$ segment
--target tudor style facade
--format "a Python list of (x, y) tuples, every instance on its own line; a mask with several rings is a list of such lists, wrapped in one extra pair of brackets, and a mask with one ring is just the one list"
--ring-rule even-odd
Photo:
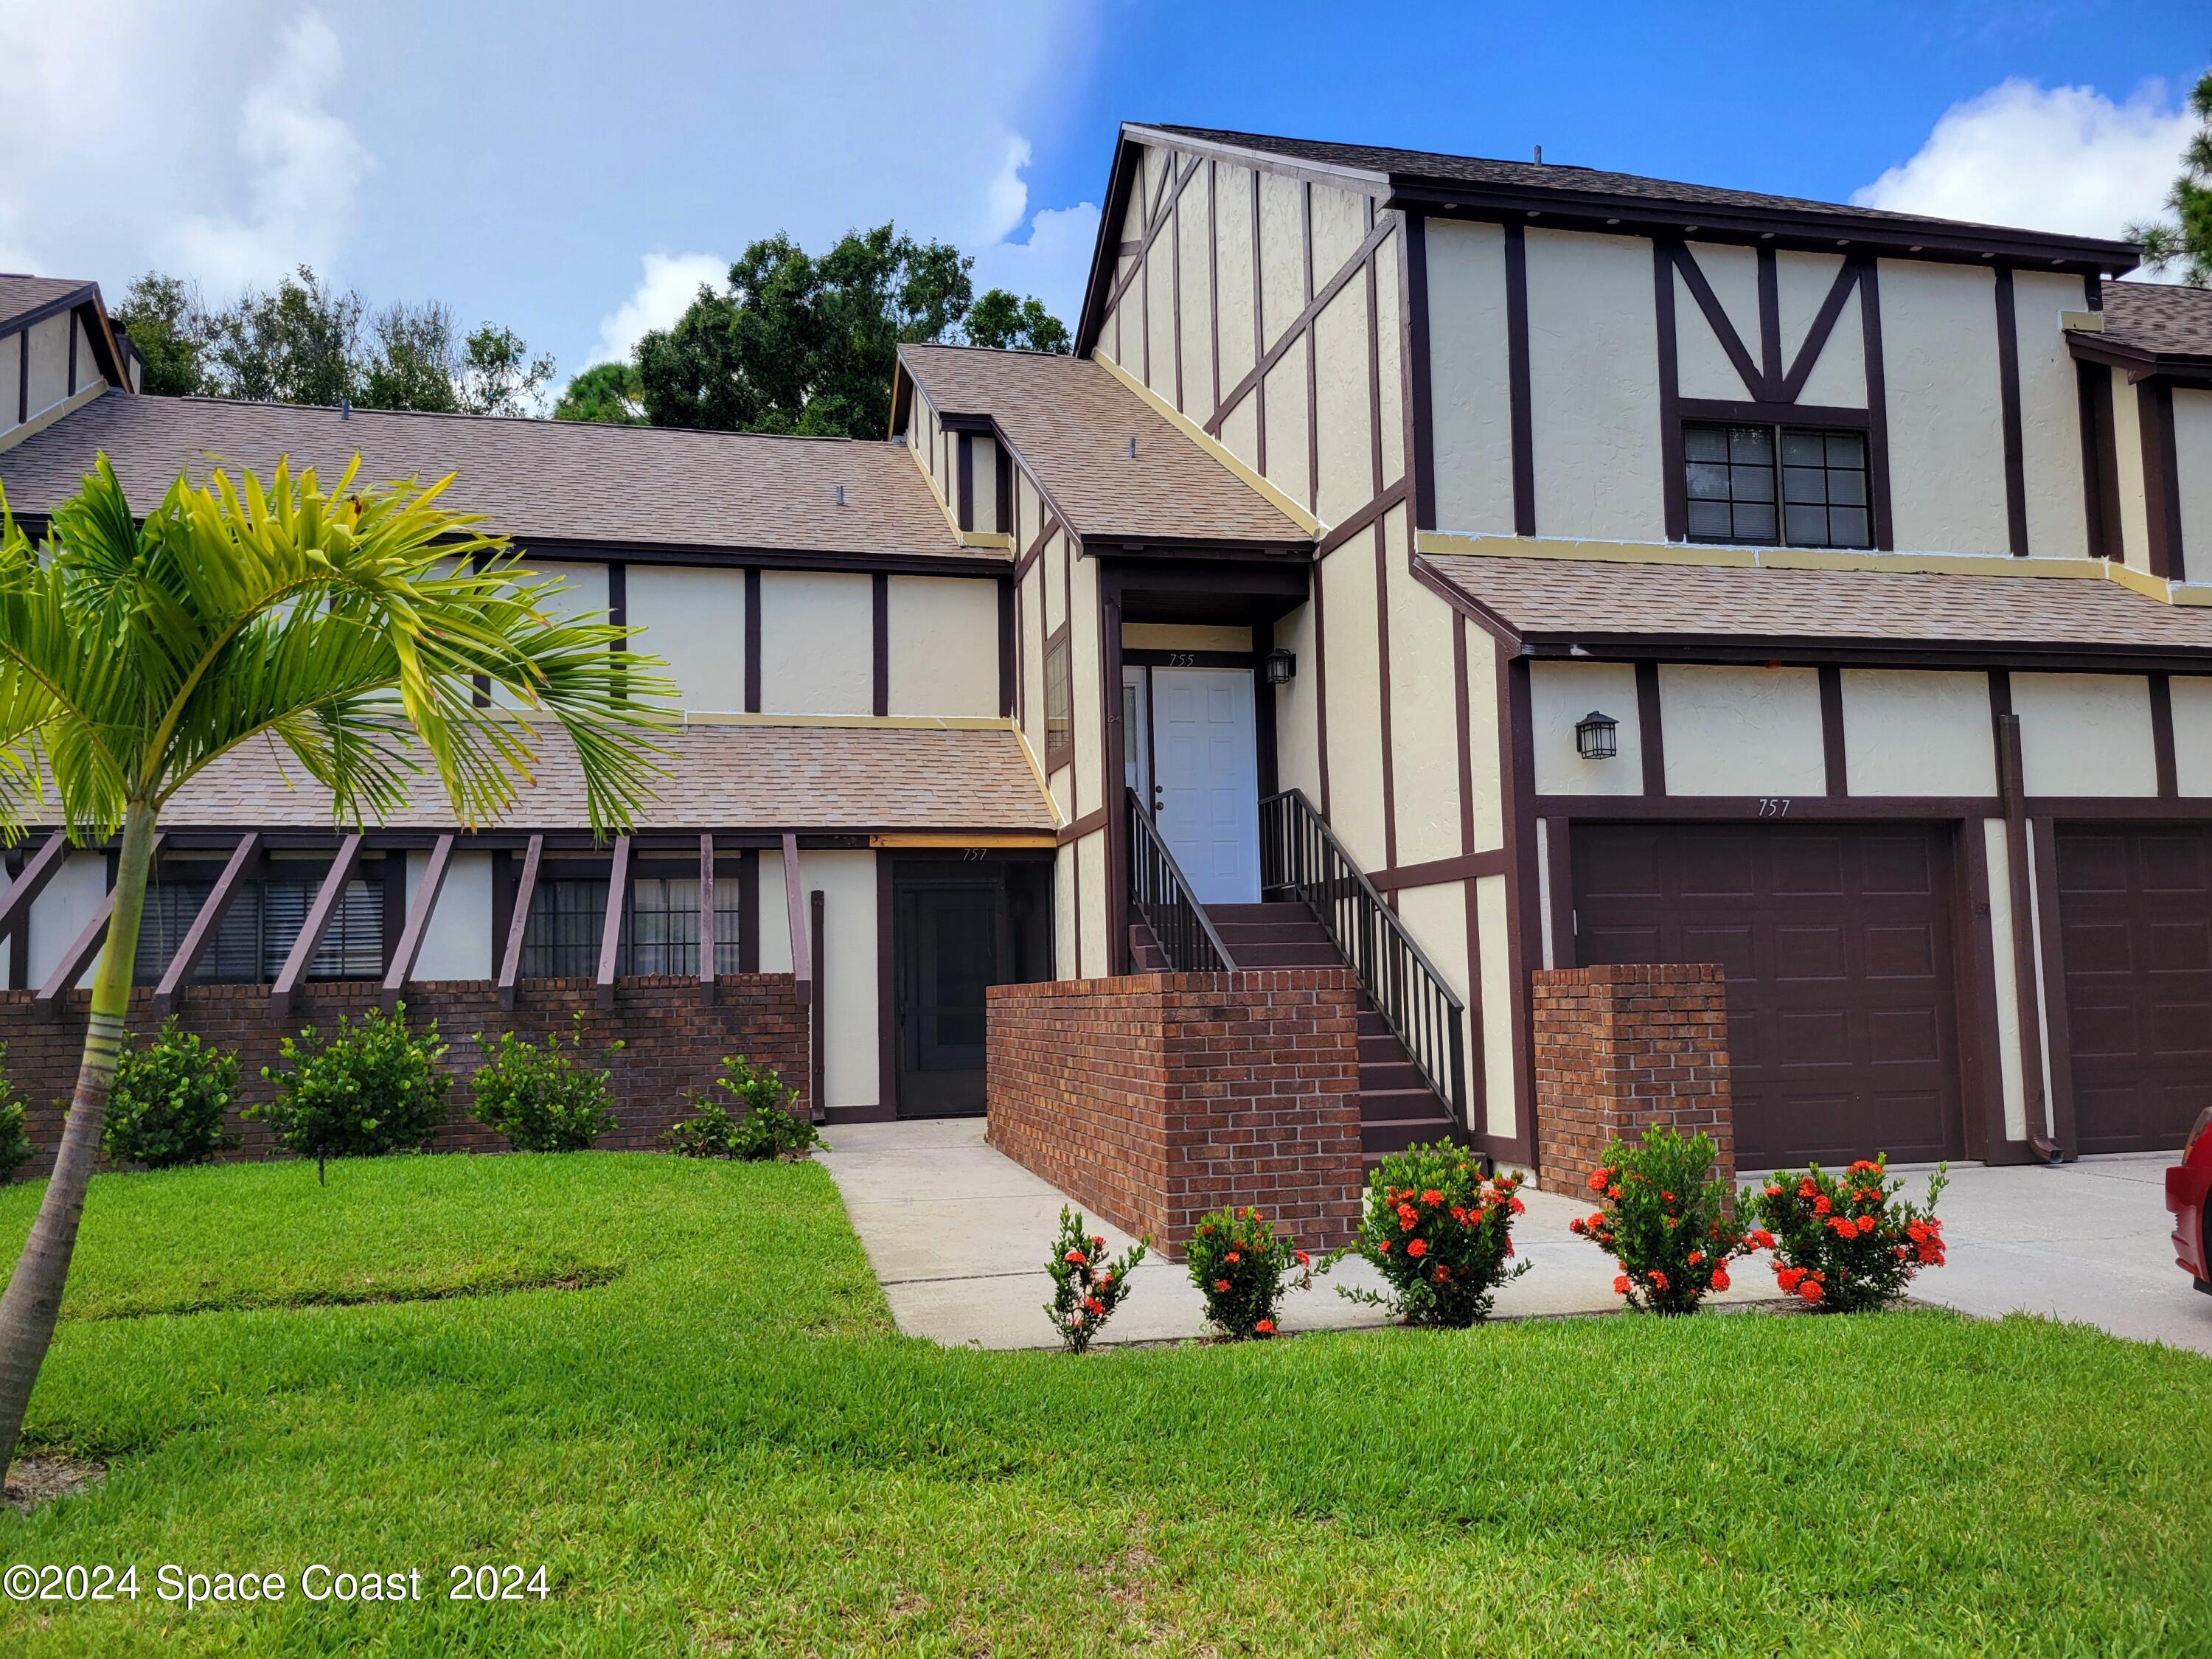
[[(381, 972), (383, 981), (591, 977), (619, 1008), (626, 979), (669, 969), (793, 970), (815, 1012), (814, 1101), (834, 1116), (980, 1109), (988, 982), (1106, 980), (1145, 965), (1233, 973), (1352, 962), (1371, 1000), (1358, 1042), (1365, 1151), (1455, 1131), (1504, 1161), (1541, 1161), (1532, 991), (1544, 971), (1620, 962), (1717, 962), (1724, 968), (1738, 1160), (1957, 1156), (2005, 1160), (2175, 1145), (2202, 1100), (2212, 1033), (2212, 611), (2191, 562), (2212, 569), (2212, 295), (2121, 282), (2135, 248), (1589, 172), (1176, 128), (1123, 128), (1074, 356), (903, 348), (890, 443), (843, 443), (249, 406), (78, 390), (0, 434), (0, 484), (33, 521), (104, 450), (138, 499), (216, 453), (459, 479), (453, 492), (670, 660), (687, 714), (668, 797), (626, 843), (596, 848), (555, 784), (489, 833), (463, 836), (428, 804), (356, 842), (247, 761), (171, 817), (166, 996), (198, 981)], [(82, 971), (105, 860), (32, 842), (6, 914), (10, 982), (52, 1003)], [(257, 939), (215, 900), (230, 871), (258, 878)]]

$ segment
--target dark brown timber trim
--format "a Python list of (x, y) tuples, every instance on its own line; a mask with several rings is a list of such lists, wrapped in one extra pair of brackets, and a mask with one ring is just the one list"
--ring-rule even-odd
[(781, 862), (790, 952), (798, 995), (803, 1006), (811, 1006), (811, 984), (815, 974), (805, 928), (804, 905), (800, 890), (798, 840), (794, 832), (785, 832), (781, 837)]
[(2187, 580), (2171, 383), (2153, 378), (2141, 382), (2136, 388), (2148, 535), (2148, 568), (2154, 576), (2177, 581)]
[(740, 973), (750, 975), (760, 972), (759, 958), (760, 899), (759, 890), (759, 850), (747, 848), (739, 854), (738, 873), (738, 967)]
[(1844, 716), (1840, 667), (1825, 664), (1817, 670), (1821, 714), (1826, 793), (1830, 798), (1841, 799), (1849, 795)]
[(2015, 556), (2026, 556), (2030, 551), (2024, 465), (2024, 447), (2016, 305), (2013, 270), (2002, 263), (1995, 270), (1995, 300), (2003, 458), (2009, 550)]
[(1664, 534), (1670, 542), (1686, 541), (1686, 484), (1679, 377), (1679, 344), (1675, 309), (1674, 248), (1668, 243), (1655, 240), (1653, 246), (1654, 297), (1660, 410)]
[[(1255, 366), (1226, 392), (1221, 403), (1202, 429), (1217, 436), (1221, 426), (1246, 395), (1259, 389), (1268, 371), (1296, 346), (1317, 316), (1352, 280), (1359, 276), (1376, 247), (1393, 232), (1395, 222), (1378, 222), (1342, 267), (1316, 290), (1308, 288), (1312, 296), (1271, 347), (1265, 341), (1265, 319), (1257, 318), (1258, 301), (1255, 298)], [(1257, 206), (1255, 203), (1255, 259), (1258, 259)], [(1255, 263), (1255, 289), (1260, 286)]]
[[(1763, 402), (1776, 401), (1778, 387), (1753, 357), (1689, 246), (1679, 243), (1673, 246), (1673, 258), (1686, 287), (1753, 400)], [(1762, 324), (1765, 310), (1763, 290), (1761, 296)]]
[(1219, 242), (1218, 206), (1218, 161), (1209, 157), (1206, 161), (1207, 243), (1206, 246), (1209, 314), (1210, 397), (1209, 418), (1219, 410), (1221, 402), (1218, 255)]
[[(69, 848), (66, 832), (57, 829), (39, 846), (0, 900), (0, 933), (11, 932), (27, 917), (30, 906), (58, 871)], [(19, 960), (22, 954), (20, 949), (15, 954)]]
[(1511, 1138), (1492, 1136), (1492, 1143), (1508, 1146), (1510, 1156), (1528, 1164), (1535, 1162), (1530, 975), (1536, 964), (1538, 899), (1534, 841), (1536, 812), (1534, 784), (1533, 731), (1528, 662), (1500, 653), (1496, 655), (1506, 863), (1507, 937), (1516, 1129)]
[(2112, 368), (2100, 362), (2076, 362), (2075, 368), (2084, 487), (2087, 545), (2092, 556), (2117, 561), (2123, 558)]
[[(50, 1017), (58, 1014), (68, 993), (92, 964), (105, 939), (114, 905), (113, 859), (109, 859), (110, 888), (96, 912), (73, 942), (33, 998), (34, 1010)], [(157, 858), (167, 836), (157, 832), (151, 852)]]
[[(898, 1018), (895, 947), (896, 935), (896, 895), (894, 863), (890, 854), (878, 849), (876, 860), (876, 872), (878, 1099), (885, 1114), (896, 1118), (898, 1106), (897, 1070)], [(825, 1110), (818, 1100), (813, 1103), (817, 1115)]]
[(744, 712), (761, 713), (763, 703), (762, 641), (763, 638), (761, 571), (755, 568), (747, 568), (744, 574)]
[(156, 986), (153, 1000), (155, 1015), (164, 1018), (173, 1010), (222, 920), (243, 885), (246, 874), (258, 858), (262, 843), (259, 831), (242, 836)]
[(999, 710), (1001, 718), (1012, 719), (1015, 711), (1018, 680), (1018, 644), (1017, 635), (1017, 602), (1014, 581), (1003, 580), (998, 583), (998, 633)]
[(1650, 797), (1664, 797), (1667, 793), (1663, 730), (1664, 726), (1658, 665), (1649, 661), (1636, 664), (1639, 745), (1644, 795)]
[(2053, 1145), (2048, 1132), (2043, 1060), (2041, 1007), (2038, 988), (2033, 858), (2027, 831), (2020, 720), (2010, 708), (2008, 676), (1991, 675), (1993, 705), (2002, 685), (2002, 710), (1996, 714), (2000, 783), (2006, 828), (2013, 943), (2014, 1000), (2017, 1008), (2027, 1139), (2039, 1152)]
[[(1504, 229), (1507, 317), (1511, 464), (1516, 535), (1531, 538), (1537, 534), (1528, 287), (1524, 228), (1518, 223), (1508, 223)], [(1516, 1043), (1516, 1067), (1521, 1059)]]
[(2178, 770), (2170, 676), (2154, 672), (2148, 677), (2157, 794), (2161, 800), (2173, 800), (2179, 796)]
[(2050, 1072), (2051, 1112), (2054, 1139), (2068, 1159), (2078, 1156), (2078, 1133), (2071, 1067), (2070, 1021), (2065, 993), (2065, 975), (2055, 820), (2045, 817), (2031, 819), (2035, 859), (2035, 879), (2039, 922), (2040, 961)]
[(1860, 293), (1869, 453), (1869, 492), (1872, 498), (1874, 542), (1879, 550), (1893, 550), (1895, 545), (1891, 500), (1891, 483), (1878, 266), (1871, 257), (1861, 256), (1856, 260)]
[(527, 845), (512, 902), (507, 938), (495, 983), (501, 1007), (512, 1009), (532, 903), (541, 864), (545, 837), (542, 833), (532, 835)]
[(825, 909), (826, 894), (817, 888), (808, 895), (810, 958), (816, 967), (809, 1004), (809, 1113), (826, 1114), (826, 1054), (828, 1048), (826, 1028)]
[(1762, 373), (1768, 397), (1778, 397), (1784, 379), (1779, 309), (1778, 257), (1772, 246), (1763, 244), (1756, 251), (1757, 289), (1760, 333)]
[(1782, 402), (1795, 404), (1809, 379), (1856, 283), (1858, 272), (1848, 259), (1842, 265), (1810, 326), (1794, 362), (1782, 382), (1779, 393)]
[(890, 711), (888, 575), (879, 573), (872, 577), (872, 713), (878, 717), (888, 715)]
[(1571, 849), (1571, 820), (1561, 815), (1542, 819), (1548, 884), (1548, 917), (1552, 942), (1549, 967), (1570, 969), (1579, 965), (1576, 945)]
[(1425, 218), (1417, 215), (1405, 215), (1406, 238), (1401, 251), (1404, 297), (1401, 328), (1411, 404), (1406, 453), (1413, 477), (1415, 528), (1433, 530), (1438, 526), (1433, 453), (1431, 353), (1425, 246)]
[(1316, 558), (1323, 557), (1382, 519), (1389, 510), (1406, 499), (1407, 490), (1407, 481), (1402, 478), (1385, 489), (1328, 532), (1318, 545)]
[(1325, 821), (1330, 815), (1330, 775), (1328, 761), (1328, 728), (1327, 692), (1327, 661), (1325, 613), (1326, 564), (1316, 565), (1312, 576), (1311, 599), (1315, 639), (1314, 657), (1316, 758), (1321, 813)]
[(1378, 690), (1382, 799), (1386, 866), (1394, 867), (1397, 862), (1396, 803), (1389, 617), (1389, 564), (1384, 526), (1379, 522), (1374, 527), (1374, 567)]

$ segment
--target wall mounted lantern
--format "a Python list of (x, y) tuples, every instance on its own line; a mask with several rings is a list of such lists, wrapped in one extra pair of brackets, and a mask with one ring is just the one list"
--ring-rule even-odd
[(1600, 711), (1593, 710), (1577, 723), (1575, 729), (1578, 753), (1584, 759), (1599, 760), (1614, 757), (1618, 751), (1618, 721)]
[(1263, 660), (1265, 681), (1271, 685), (1282, 685), (1291, 683), (1295, 678), (1297, 665), (1296, 654), (1286, 648), (1278, 647), (1267, 653)]

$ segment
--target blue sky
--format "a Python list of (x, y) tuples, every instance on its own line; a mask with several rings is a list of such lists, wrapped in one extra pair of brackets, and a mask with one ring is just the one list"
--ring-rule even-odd
[(2103, 234), (2155, 208), (2176, 167), (2186, 85), (2212, 61), (2212, 6), (2168, 3), (1792, 6), (1197, 4), (1157, 0), (770, 4), (396, 0), (113, 0), (67, 9), (42, 0), (0, 0), (0, 53), (24, 112), (0, 134), (0, 269), (95, 277), (113, 293), (149, 265), (197, 276), (218, 300), (304, 261), (380, 301), (444, 297), (463, 317), (507, 321), (571, 372), (667, 319), (751, 239), (785, 229), (810, 246), (886, 216), (973, 252), (979, 280), (1040, 293), (1066, 313), (1077, 302), (1117, 120), (1176, 121), (1522, 158), (1540, 143), (1550, 161)]

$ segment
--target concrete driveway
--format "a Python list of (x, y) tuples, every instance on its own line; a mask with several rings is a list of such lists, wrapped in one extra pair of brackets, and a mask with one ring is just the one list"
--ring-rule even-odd
[[(2163, 1204), (2163, 1176), (2176, 1154), (2095, 1157), (2051, 1168), (1955, 1165), (1939, 1207), (1948, 1246), (1947, 1266), (1923, 1273), (1912, 1286), (1915, 1297), (1987, 1317), (2017, 1310), (2095, 1325), (2122, 1337), (2154, 1340), (2212, 1354), (2212, 1297), (2198, 1292), (2174, 1262), (2170, 1237), (2172, 1218)], [(1907, 1196), (1918, 1196), (1925, 1170), (1899, 1167), (1909, 1178)]]
[[(980, 1119), (834, 1127), (821, 1160), (835, 1178), (901, 1330), (952, 1346), (1049, 1346), (1055, 1340), (1041, 1309), (1050, 1288), (1042, 1267), (1064, 1198), (1047, 1183), (986, 1146)], [(2095, 1324), (2121, 1337), (2159, 1340), (2212, 1354), (2212, 1304), (2172, 1263), (2162, 1183), (2168, 1155), (2092, 1158), (2053, 1169), (1956, 1166), (1939, 1206), (1949, 1245), (1948, 1265), (1923, 1273), (1912, 1286), (1915, 1297), (1990, 1318), (2016, 1310)], [(1535, 1269), (1500, 1291), (1497, 1311), (1504, 1318), (1614, 1310), (1612, 1261), (1565, 1226), (1586, 1205), (1532, 1189), (1515, 1238)], [(1156, 1256), (1138, 1271), (1129, 1303), (1102, 1334), (1101, 1341), (1166, 1340), (1203, 1334), (1203, 1303), (1180, 1264)], [(1336, 1296), (1334, 1285), (1377, 1285), (1372, 1271), (1355, 1258), (1285, 1306), (1288, 1331), (1381, 1323), (1380, 1313)], [(1725, 1304), (1772, 1299), (1777, 1294), (1762, 1261), (1737, 1273)], [(1129, 1242), (1116, 1228), (1095, 1222), (1116, 1252)], [(1900, 1168), (1917, 1198), (1927, 1170)]]

